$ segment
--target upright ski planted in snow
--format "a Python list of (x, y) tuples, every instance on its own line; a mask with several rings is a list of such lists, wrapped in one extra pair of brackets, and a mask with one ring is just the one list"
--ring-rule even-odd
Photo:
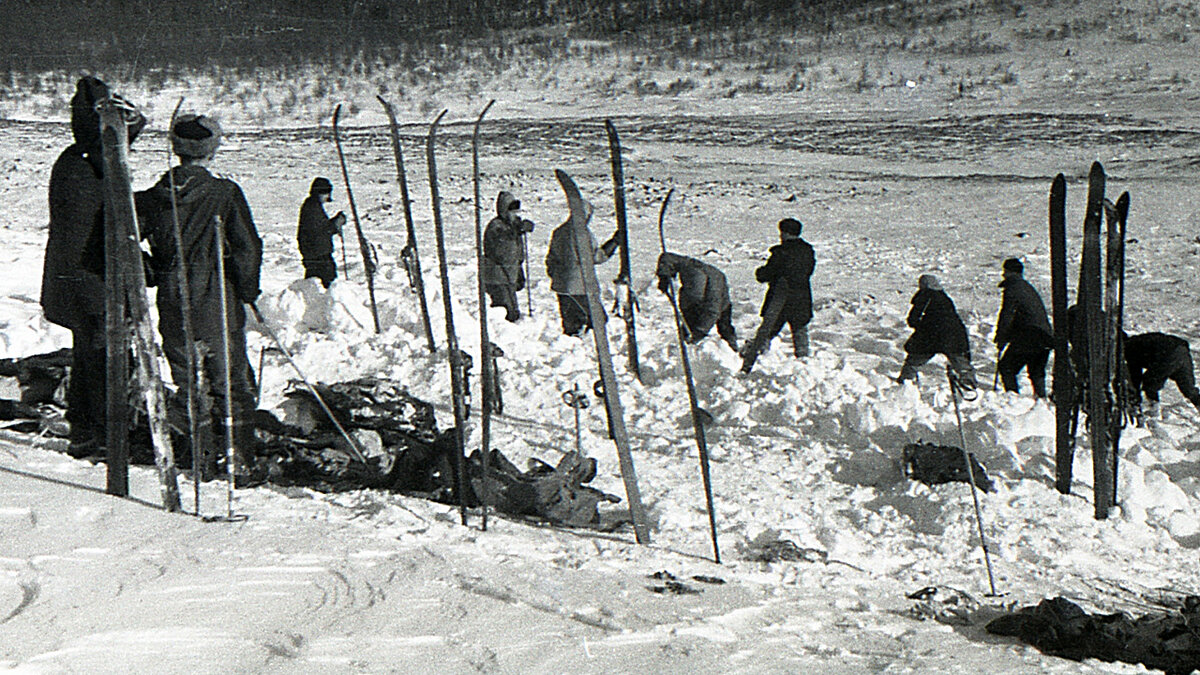
[(614, 282), (618, 286), (624, 286), (625, 292), (624, 310), (622, 314), (626, 327), (628, 368), (640, 381), (641, 377), (636, 336), (636, 300), (631, 281), (631, 265), (628, 235), (628, 228), (623, 177), (623, 166), (620, 142), (617, 131), (612, 121), (605, 119), (605, 125), (609, 143), (614, 189), (614, 199), (617, 227), (620, 264), (618, 275)]
[(1107, 224), (1107, 240), (1105, 282), (1105, 351), (1111, 389), (1108, 438), (1110, 445), (1113, 492), (1112, 499), (1116, 504), (1120, 436), (1127, 417), (1136, 416), (1128, 368), (1124, 356), (1123, 321), (1124, 259), (1125, 228), (1129, 205), (1129, 195), (1127, 191), (1118, 198), (1115, 206), (1106, 200), (1104, 204)]
[(454, 438), (456, 446), (455, 458), (457, 479), (456, 486), (460, 508), (460, 518), (464, 526), (468, 524), (466, 484), (465, 438), (467, 413), (466, 406), (466, 376), (454, 323), (444, 229), (441, 215), (436, 164), (435, 145), (437, 126), (448, 110), (444, 109), (431, 124), (427, 139), (426, 154), (437, 250), (441, 279), (449, 365), (450, 369), (452, 404), (455, 421)]
[(436, 352), (436, 344), (434, 340), (419, 255), (404, 163), (399, 137), (398, 124), (391, 104), (381, 97), (377, 96), (384, 109), (389, 121), (389, 129), (396, 166), (401, 199), (405, 218), (407, 241), (401, 252), (401, 259), (405, 267), (410, 283), (417, 296), (423, 326), (430, 353)]
[[(120, 387), (108, 391), (110, 412), (115, 404), (121, 408), (117, 416), (108, 420), (110, 431), (114, 424), (128, 425), (128, 402), (125, 398), (126, 357), (128, 328), (125, 321), (132, 323), (137, 385), (145, 403), (155, 460), (162, 486), (161, 490), (164, 509), (174, 512), (181, 509), (174, 457), (167, 425), (165, 399), (159, 367), (158, 351), (151, 320), (139, 245), (140, 240), (128, 165), (128, 137), (124, 110), (121, 104), (109, 99), (99, 104), (103, 153), (105, 196), (106, 261), (108, 293), (121, 296), (119, 314), (108, 314), (109, 340), (118, 344), (122, 353), (117, 366), (123, 369), (114, 376), (113, 363), (109, 362), (109, 383), (118, 378)], [(127, 483), (118, 494), (128, 494)], [(113, 492), (112, 475), (108, 491)]]
[[(711, 481), (709, 457), (706, 435), (687, 348), (686, 331), (682, 315), (675, 296), (673, 278), (667, 287), (667, 295), (672, 307), (677, 330), (678, 343), (689, 399), (694, 434), (699, 456), (714, 555), (714, 562), (720, 564), (720, 556)], [(658, 224), (661, 252), (666, 253), (664, 226), (665, 214), (674, 190), (673, 187), (665, 196), (659, 215)]]
[(472, 138), (472, 161), (474, 196), (474, 219), (475, 229), (481, 353), (480, 357), (481, 369), (480, 381), (481, 387), (481, 451), (482, 478), (480, 482), (480, 498), (482, 509), (481, 529), (487, 531), (487, 522), (490, 446), (490, 425), (494, 402), (492, 396), (494, 387), (495, 357), (489, 337), (488, 322), (488, 307), (484, 276), (484, 248), (479, 160), (479, 131), (484, 117), (495, 102), (488, 102), (479, 115), (474, 126)]
[(1083, 310), (1083, 319), (1087, 337), (1086, 405), (1092, 445), (1094, 482), (1094, 509), (1096, 519), (1105, 519), (1112, 505), (1113, 481), (1109, 438), (1109, 409), (1108, 392), (1111, 375), (1107, 358), (1103, 306), (1100, 230), (1102, 224), (1105, 175), (1100, 162), (1094, 162), (1090, 172), (1078, 298)]
[(609, 425), (619, 457), (621, 471), (637, 542), (643, 544), (650, 543), (645, 512), (641, 502), (637, 479), (629, 444), (619, 393), (619, 384), (613, 367), (606, 329), (606, 319), (600, 298), (600, 292), (592, 256), (592, 241), (587, 225), (587, 216), (583, 200), (574, 182), (568, 174), (561, 170), (556, 170), (555, 174), (566, 195), (570, 210), (570, 219), (575, 251), (585, 286), (599, 366), (605, 394), (603, 398), (608, 416)]
[(1074, 448), (1074, 430), (1078, 413), (1076, 397), (1076, 382), (1069, 355), (1069, 334), (1067, 317), (1068, 293), (1065, 204), (1066, 200), (1066, 177), (1060, 173), (1055, 177), (1051, 188), (1049, 202), (1049, 229), (1052, 309), (1054, 325), (1054, 345), (1053, 396), (1056, 418), (1056, 487), (1061, 494), (1070, 494)]
[[(341, 170), (347, 194), (347, 199), (350, 206), (364, 267), (364, 272), (368, 287), (370, 305), (376, 334), (381, 332), (375, 296), (374, 275), (377, 264), (377, 257), (373, 247), (365, 237), (357, 211), (352, 191), (338, 127), (341, 105), (339, 104), (335, 109), (332, 123), (333, 133)], [(343, 274), (348, 274), (344, 269)]]

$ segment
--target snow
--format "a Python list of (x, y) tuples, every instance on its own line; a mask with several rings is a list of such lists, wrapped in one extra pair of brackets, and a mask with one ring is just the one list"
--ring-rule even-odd
[[(1027, 395), (991, 391), (991, 335), (998, 302), (999, 260), (1021, 254), (1036, 286), (1046, 295), (1045, 180), (945, 179), (939, 176), (988, 172), (1001, 151), (977, 160), (913, 161), (882, 157), (864, 178), (809, 164), (799, 173), (778, 148), (709, 148), (676, 141), (640, 141), (637, 128), (625, 131), (636, 285), (648, 287), (657, 243), (651, 225), (668, 182), (682, 198), (668, 214), (668, 246), (718, 263), (729, 273), (740, 339), (753, 335), (761, 293), (751, 276), (783, 215), (799, 215), (818, 253), (811, 358), (792, 359), (786, 333), (745, 377), (736, 354), (713, 334), (691, 352), (702, 404), (716, 419), (708, 435), (723, 565), (712, 564), (707, 518), (670, 308), (652, 286), (641, 292), (638, 324), (644, 384), (624, 370), (624, 326), (608, 324), (652, 543), (639, 547), (630, 532), (563, 531), (493, 516), (487, 532), (460, 525), (454, 507), (368, 489), (335, 494), (269, 487), (235, 491), (233, 506), (244, 522), (210, 522), (157, 511), (158, 485), (150, 467), (133, 467), (129, 501), (103, 495), (104, 470), (11, 434), (0, 447), (0, 670), (21, 673), (100, 672), (851, 672), (1134, 673), (1141, 667), (1057, 659), (983, 633), (982, 624), (1003, 608), (1061, 594), (1100, 609), (1125, 608), (1099, 581), (1195, 591), (1200, 533), (1200, 423), (1172, 386), (1164, 392), (1164, 418), (1123, 436), (1118, 508), (1105, 522), (1092, 519), (1090, 448), (1080, 437), (1071, 496), (1054, 491), (1054, 411)], [(379, 336), (374, 333), (359, 261), (328, 291), (301, 276), (293, 238), (296, 211), (313, 174), (333, 175), (332, 147), (295, 144), (267, 135), (226, 147), (216, 164), (243, 184), (265, 239), (263, 325), (248, 322), (251, 362), (277, 335), (309, 378), (327, 383), (371, 374), (397, 380), (436, 405), (441, 427), (451, 424), (442, 303), (423, 172), (409, 171), (429, 304), (439, 351), (430, 355), (398, 253), (404, 238), (383, 134), (352, 136), (348, 157), (367, 236), (379, 247)], [(500, 346), (506, 415), (494, 419), (492, 443), (519, 465), (532, 456), (553, 463), (574, 445), (573, 412), (560, 397), (575, 384), (590, 394), (596, 370), (591, 338), (563, 337), (541, 258), (551, 230), (566, 214), (565, 202), (546, 167), (566, 165), (598, 209), (592, 226), (601, 237), (612, 223), (601, 130), (568, 121), (578, 133), (596, 133), (596, 147), (570, 157), (510, 124), (484, 148), (484, 195), (512, 189), (533, 217), (533, 315), (514, 325), (490, 310), (491, 339)], [(998, 485), (979, 499), (1000, 598), (990, 598), (969, 490), (959, 482), (930, 488), (902, 477), (900, 449), (917, 440), (958, 445), (959, 430), (940, 360), (925, 369), (919, 385), (897, 383), (909, 299), (919, 273), (937, 272), (969, 325), (981, 390), (961, 408), (965, 441)], [(1195, 177), (1119, 162), (1109, 191), (1133, 192), (1130, 323), (1197, 337), (1195, 246), (1180, 242), (1195, 224), (1177, 186), (1195, 189)], [(10, 210), (0, 268), (0, 357), (20, 356), (69, 346), (69, 334), (41, 320), (38, 298), (49, 166), (70, 134), (64, 125), (0, 127), (0, 161), (21, 155), (23, 178), (0, 186)], [(459, 129), (439, 151), (454, 311), (462, 349), (479, 353), (468, 150)], [(926, 586), (961, 590), (980, 604), (963, 625), (916, 619), (906, 594)], [(583, 449), (600, 462), (597, 488), (625, 495), (600, 405), (583, 414)], [(748, 551), (765, 533), (824, 554), (805, 561), (760, 563)], [(135, 186), (149, 185), (165, 167), (162, 136), (149, 131), (134, 158)], [(281, 355), (263, 353), (263, 406), (277, 409), (293, 372)], [(1049, 175), (1066, 168), (1050, 141), (1014, 151), (1012, 161)], [(661, 596), (646, 589), (657, 571), (668, 570), (699, 594)], [(202, 514), (225, 513), (224, 484), (202, 485)], [(1069, 222), (1078, 223), (1083, 191), (1077, 176), (1069, 182)], [(760, 119), (731, 117), (725, 125), (757, 127)], [(419, 164), (416, 142), (406, 140), (410, 167)], [(616, 265), (597, 270), (606, 289)], [(193, 485), (180, 481), (189, 510)], [(477, 407), (469, 445), (478, 444)]]

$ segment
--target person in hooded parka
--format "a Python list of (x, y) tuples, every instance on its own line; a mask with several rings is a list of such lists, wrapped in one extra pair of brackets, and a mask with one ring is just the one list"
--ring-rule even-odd
[(918, 289), (911, 301), (912, 306), (907, 317), (907, 324), (915, 330), (903, 346), (907, 354), (897, 381), (902, 383), (909, 379), (916, 380), (920, 367), (938, 354), (944, 355), (958, 380), (963, 386), (973, 389), (976, 385), (974, 370), (971, 364), (969, 342), (966, 329), (958, 314), (953, 302), (943, 289), (939, 281), (934, 275), (926, 274), (918, 278)]
[(708, 335), (715, 324), (721, 338), (736, 352), (738, 348), (736, 334), (732, 321), (732, 308), (725, 274), (714, 266), (694, 258), (664, 251), (659, 257), (656, 268), (659, 291), (667, 292), (673, 279), (678, 275), (680, 282), (676, 299), (685, 326), (688, 332), (687, 341), (693, 345)]
[[(71, 104), (71, 127), (75, 142), (61, 153), (52, 168), (49, 186), (49, 234), (46, 247), (40, 301), (47, 320), (72, 331), (72, 367), (66, 394), (67, 410), (66, 417), (70, 427), (70, 454), (77, 456), (98, 454), (103, 447), (106, 431), (106, 379), (105, 286), (101, 275), (85, 265), (84, 256), (97, 232), (102, 233), (104, 196), (102, 150), (96, 104), (112, 95), (106, 84), (96, 77), (88, 76), (79, 79)], [(133, 142), (145, 124), (146, 118), (125, 102), (129, 143)]]
[(527, 282), (523, 268), (525, 260), (523, 237), (534, 230), (534, 223), (520, 217), (520, 202), (509, 192), (503, 191), (498, 194), (496, 204), (497, 216), (487, 224), (484, 236), (483, 272), (486, 291), (490, 297), (492, 307), (505, 307), (507, 321), (516, 323), (520, 318), (519, 304), (516, 293), (525, 287)]
[[(212, 175), (207, 168), (219, 145), (222, 132), (220, 125), (208, 116), (181, 115), (170, 131), (172, 149), (181, 160), (150, 189), (137, 195), (138, 212), (143, 224), (143, 235), (149, 240), (158, 285), (157, 302), (160, 332), (174, 382), (182, 388), (187, 376), (187, 358), (183, 328), (179, 265), (186, 273), (193, 336), (203, 353), (203, 380), (208, 386), (200, 398), (211, 400), (210, 414), (199, 421), (211, 430), (201, 434), (201, 443), (208, 443), (214, 429), (223, 428), (224, 398), (224, 347), (228, 340), (231, 404), (233, 415), (236, 481), (243, 484), (255, 482), (252, 450), (254, 441), (251, 415), (256, 404), (251, 369), (246, 354), (244, 304), (253, 303), (258, 298), (262, 247), (248, 203), (240, 187), (234, 181)], [(171, 192), (173, 184), (185, 259), (180, 261), (176, 254)], [(225, 279), (218, 277), (217, 237), (223, 237)], [(222, 335), (222, 289), (226, 297), (228, 333)]]
[(598, 248), (588, 224), (594, 211), (593, 204), (584, 200), (584, 225), (588, 232), (591, 251), (583, 256), (577, 256), (574, 235), (570, 218), (552, 232), (545, 261), (547, 273), (551, 280), (551, 289), (557, 294), (563, 333), (570, 336), (580, 336), (593, 326), (580, 262), (581, 258), (594, 264), (600, 264), (611, 258), (618, 246), (617, 231)]

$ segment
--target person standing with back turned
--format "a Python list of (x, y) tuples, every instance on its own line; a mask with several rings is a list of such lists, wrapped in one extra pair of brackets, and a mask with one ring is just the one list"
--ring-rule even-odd
[(749, 373), (759, 355), (787, 322), (791, 329), (794, 355), (798, 358), (809, 356), (809, 345), (807, 327), (813, 315), (810, 279), (815, 267), (815, 255), (812, 246), (800, 237), (803, 225), (794, 218), (783, 218), (778, 225), (781, 243), (771, 247), (768, 262), (757, 269), (755, 275), (758, 282), (769, 284), (761, 311), (762, 321), (754, 337), (745, 347), (741, 372)]

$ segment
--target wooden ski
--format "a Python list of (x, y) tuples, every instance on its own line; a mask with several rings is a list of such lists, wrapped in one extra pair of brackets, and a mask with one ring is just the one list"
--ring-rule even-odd
[(437, 126), (448, 111), (443, 109), (431, 124), (427, 138), (426, 153), (429, 182), (441, 282), (447, 337), (448, 360), (450, 369), (452, 404), (455, 421), (454, 438), (456, 449), (455, 458), (457, 479), (456, 488), (461, 521), (464, 526), (468, 524), (467, 506), (465, 441), (467, 412), (466, 407), (466, 380), (463, 361), (454, 324), (444, 229), (441, 215), (436, 164), (435, 145)]
[(1087, 336), (1086, 404), (1089, 430), (1092, 442), (1094, 485), (1094, 507), (1096, 519), (1106, 519), (1112, 505), (1113, 481), (1110, 453), (1108, 416), (1109, 408), (1108, 394), (1110, 375), (1105, 347), (1105, 326), (1103, 307), (1100, 230), (1102, 225), (1105, 176), (1101, 163), (1095, 161), (1089, 174), (1089, 184), (1082, 254), (1079, 297)]
[[(615, 213), (617, 224), (617, 235), (620, 266), (618, 275), (613, 284), (624, 287), (625, 293), (624, 310), (621, 314), (626, 328), (628, 368), (640, 381), (641, 377), (636, 334), (636, 300), (631, 281), (631, 265), (629, 245), (627, 216), (623, 178), (623, 167), (621, 147), (617, 131), (611, 120), (605, 119), (605, 126), (608, 138), (613, 181)], [(620, 290), (618, 287), (618, 308)]]
[[(668, 283), (666, 293), (673, 309), (682, 366), (689, 399), (694, 435), (699, 456), (714, 556), (714, 562), (721, 564), (711, 480), (709, 456), (703, 414), (700, 410), (696, 388), (688, 353), (686, 336), (687, 330), (674, 291), (674, 277)], [(663, 200), (658, 219), (658, 227), (661, 252), (666, 253), (664, 226), (664, 217), (675, 188), (671, 188)]]
[[(110, 412), (115, 405), (122, 409), (116, 417), (108, 420), (110, 434), (115, 423), (120, 425), (124, 437), (130, 417), (125, 384), (128, 371), (126, 339), (132, 325), (137, 384), (145, 404), (155, 459), (161, 483), (161, 493), (164, 509), (173, 513), (181, 510), (175, 463), (166, 418), (166, 406), (159, 366), (158, 351), (151, 320), (139, 245), (140, 239), (128, 164), (128, 136), (124, 106), (110, 98), (99, 104), (105, 187), (106, 268), (109, 294), (121, 296), (123, 308), (108, 316), (110, 353), (114, 342), (121, 346), (120, 371), (113, 372), (114, 363), (109, 362), (109, 382), (120, 380), (118, 388), (108, 390)], [(120, 479), (126, 484), (120, 494), (125, 497), (128, 493), (126, 472)], [(128, 455), (121, 459), (127, 463)]]
[[(353, 220), (364, 266), (364, 272), (368, 287), (369, 299), (375, 333), (379, 335), (381, 331), (376, 302), (374, 282), (374, 276), (376, 268), (376, 257), (374, 248), (365, 237), (357, 211), (339, 134), (338, 123), (341, 107), (340, 103), (335, 109), (332, 122), (333, 135)], [(343, 275), (348, 278), (348, 271), (343, 269)]]
[(1070, 494), (1075, 442), (1073, 431), (1077, 421), (1076, 382), (1069, 354), (1070, 349), (1067, 310), (1069, 305), (1068, 296), (1066, 225), (1066, 177), (1060, 173), (1055, 177), (1051, 187), (1049, 202), (1049, 230), (1052, 304), (1054, 339), (1053, 397), (1056, 417), (1056, 487), (1061, 494)]
[(636, 539), (639, 544), (648, 544), (650, 540), (645, 512), (642, 504), (619, 395), (619, 384), (613, 367), (606, 328), (606, 318), (600, 298), (600, 292), (594, 265), (592, 238), (587, 226), (587, 215), (583, 200), (574, 182), (568, 174), (556, 169), (555, 174), (568, 200), (575, 252), (585, 287), (604, 394), (603, 398), (608, 416), (609, 426), (618, 454), (621, 471)]
[(488, 322), (488, 307), (484, 274), (484, 246), (479, 159), (479, 135), (481, 123), (495, 101), (491, 100), (483, 108), (474, 125), (472, 139), (472, 161), (474, 196), (474, 220), (475, 228), (480, 337), (481, 432), (481, 463), (482, 475), (479, 488), (482, 512), (481, 529), (486, 532), (489, 495), (488, 485), (490, 478), (490, 429), (493, 401), (495, 357), (489, 337)]
[(417, 296), (422, 322), (430, 353), (436, 353), (436, 345), (433, 334), (419, 255), (404, 163), (399, 136), (398, 124), (391, 104), (381, 97), (377, 96), (384, 109), (389, 121), (390, 134), (397, 172), (397, 176), (406, 224), (407, 241), (401, 252), (401, 258), (409, 278), (410, 284)]

